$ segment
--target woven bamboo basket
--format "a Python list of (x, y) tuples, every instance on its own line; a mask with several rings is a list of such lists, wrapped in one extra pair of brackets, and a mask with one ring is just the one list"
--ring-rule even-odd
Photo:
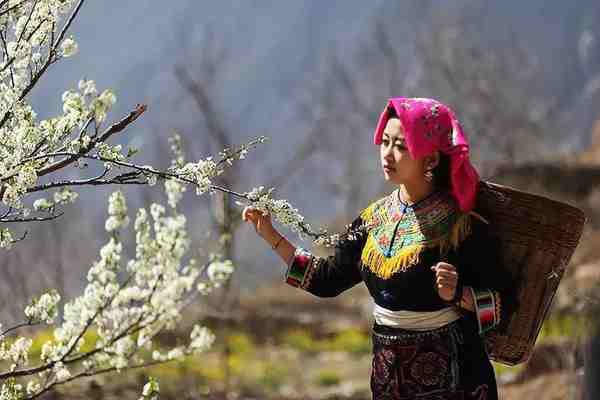
[(477, 208), (490, 221), (492, 234), (500, 246), (500, 265), (510, 271), (517, 289), (519, 305), (509, 321), (502, 324), (485, 337), (489, 356), (492, 360), (509, 365), (515, 365), (527, 361), (531, 354), (537, 337), (562, 277), (581, 237), (585, 220), (585, 216), (582, 210), (567, 204), (505, 186), (482, 181), (480, 185), (477, 200)]

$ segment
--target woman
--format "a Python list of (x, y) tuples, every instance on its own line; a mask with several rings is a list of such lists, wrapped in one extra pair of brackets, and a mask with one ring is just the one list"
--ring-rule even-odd
[(484, 345), (483, 334), (508, 320), (514, 306), (510, 277), (496, 266), (495, 243), (488, 235), (489, 223), (474, 210), (479, 176), (469, 161), (468, 144), (459, 123), (450, 109), (436, 100), (419, 98), (391, 98), (381, 115), (374, 136), (374, 143), (380, 147), (380, 158), (385, 179), (398, 186), (392, 193), (374, 202), (359, 213), (330, 257), (318, 257), (301, 248), (296, 248), (274, 229), (268, 216), (248, 207), (243, 212), (242, 218), (253, 223), (257, 231), (287, 263), (286, 282), (321, 297), (335, 296), (363, 281), (374, 299), (373, 356), (371, 387), (374, 399), (434, 399), (439, 400), (462, 399), (490, 400), (498, 398), (495, 376)]

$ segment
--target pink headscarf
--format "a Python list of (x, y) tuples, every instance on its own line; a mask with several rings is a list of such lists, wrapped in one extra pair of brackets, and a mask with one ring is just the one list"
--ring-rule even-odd
[(380, 116), (374, 135), (374, 144), (380, 145), (385, 127), (389, 118), (389, 108), (394, 108), (404, 130), (406, 143), (410, 154), (414, 159), (430, 155), (437, 149), (450, 157), (450, 181), (451, 194), (463, 212), (471, 211), (475, 204), (479, 175), (469, 160), (469, 146), (460, 124), (452, 110), (447, 106), (433, 99), (396, 97), (389, 99), (388, 104)]

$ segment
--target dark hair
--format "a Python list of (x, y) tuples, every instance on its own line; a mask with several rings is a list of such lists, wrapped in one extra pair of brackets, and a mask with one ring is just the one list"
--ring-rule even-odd
[(387, 110), (388, 118), (398, 118), (398, 117), (397, 113), (395, 109), (392, 105), (388, 105)]
[(451, 187), (450, 176), (450, 157), (441, 152), (439, 153), (440, 157), (439, 162), (437, 166), (433, 168), (432, 172), (433, 174), (433, 183), (435, 188), (439, 190), (443, 190), (450, 191)]

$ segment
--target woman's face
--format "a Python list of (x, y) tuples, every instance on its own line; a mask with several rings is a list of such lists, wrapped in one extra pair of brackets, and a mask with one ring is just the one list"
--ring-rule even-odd
[(425, 170), (424, 166), (425, 162), (424, 158), (413, 159), (410, 154), (406, 145), (404, 132), (399, 119), (395, 118), (391, 118), (387, 122), (380, 147), (380, 157), (385, 179), (390, 182), (395, 184), (420, 183), (425, 180)]

